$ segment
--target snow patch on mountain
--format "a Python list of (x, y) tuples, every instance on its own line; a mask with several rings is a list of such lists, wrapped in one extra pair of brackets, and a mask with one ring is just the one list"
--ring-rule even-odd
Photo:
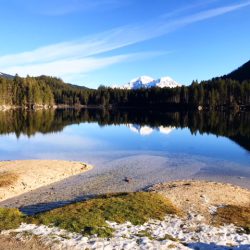
[(159, 128), (158, 126), (158, 131), (163, 134), (169, 134), (176, 128), (171, 126), (167, 127), (161, 126)]
[(129, 83), (125, 84), (122, 86), (114, 85), (113, 88), (126, 89), (130, 89), (134, 90), (138, 89), (147, 88), (157, 87), (162, 88), (168, 87), (169, 88), (174, 88), (180, 86), (182, 86), (170, 77), (162, 77), (156, 80), (149, 76), (142, 76), (131, 80)]
[(130, 130), (141, 135), (146, 136), (144, 135), (149, 135), (154, 131), (151, 127), (147, 126), (141, 126), (138, 124), (129, 124), (128, 126)]

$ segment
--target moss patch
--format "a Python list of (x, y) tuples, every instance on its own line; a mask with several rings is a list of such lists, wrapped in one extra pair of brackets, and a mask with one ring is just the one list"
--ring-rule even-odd
[(7, 187), (12, 185), (17, 181), (18, 177), (19, 176), (15, 174), (10, 172), (3, 172), (1, 173), (0, 174), (0, 188), (3, 187)]
[(17, 209), (11, 208), (0, 208), (0, 231), (5, 230), (14, 229), (19, 227), (22, 222), (24, 222), (25, 218), (23, 214)]
[(31, 219), (31, 223), (50, 225), (56, 226), (67, 230), (83, 234), (84, 235), (96, 234), (101, 237), (108, 237), (112, 235), (112, 230), (106, 222), (106, 220), (121, 223), (128, 221), (135, 225), (142, 224), (151, 219), (157, 219), (162, 220), (166, 214), (174, 214), (178, 213), (177, 209), (173, 206), (169, 200), (158, 194), (145, 192), (137, 192), (135, 193), (123, 193), (112, 195), (105, 195), (83, 202), (73, 204), (44, 213), (38, 215)]
[(215, 216), (215, 223), (220, 225), (225, 224), (234, 224), (239, 227), (241, 227), (247, 231), (249, 234), (250, 232), (250, 206), (248, 207), (237, 206), (231, 205), (227, 205), (229, 206), (222, 207), (217, 209), (217, 212)]

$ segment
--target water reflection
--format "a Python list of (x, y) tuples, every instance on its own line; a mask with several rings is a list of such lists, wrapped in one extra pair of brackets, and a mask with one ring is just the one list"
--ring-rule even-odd
[(152, 128), (148, 126), (142, 126), (138, 124), (129, 124), (128, 126), (131, 131), (139, 134), (143, 136), (149, 135), (153, 133), (155, 131), (159, 132), (163, 134), (169, 134), (176, 128), (174, 127), (167, 127), (161, 126), (154, 128)]
[[(136, 191), (156, 183), (180, 179), (202, 179), (228, 182), (250, 188), (250, 113), (175, 112), (169, 113), (161, 112), (128, 110), (110, 111), (87, 109), (76, 110), (70, 109), (68, 110), (42, 110), (35, 112), (24, 111), (20, 112), (16, 111), (0, 112), (0, 160), (33, 159), (56, 159), (82, 161), (92, 164), (94, 168), (90, 172), (67, 179), (57, 184), (52, 196), (50, 187), (45, 187), (36, 191), (12, 199), (1, 204), (11, 206), (25, 206), (32, 210), (37, 208), (36, 202), (57, 204), (57, 201), (76, 200), (84, 196), (110, 192), (121, 192)], [(133, 181), (129, 184), (123, 181), (125, 177), (130, 177)]]
[(188, 128), (192, 134), (200, 133), (213, 134), (219, 136), (224, 136), (232, 140), (245, 149), (250, 151), (250, 113), (245, 112), (237, 113), (211, 112), (174, 112), (170, 113), (162, 112), (127, 110), (114, 111), (87, 109), (75, 110), (77, 109), (70, 109), (66, 110), (40, 110), (35, 112), (27, 111), (16, 111), (0, 112), (0, 135), (15, 133), (17, 139), (22, 134), (30, 137), (34, 135), (38, 132), (43, 134), (60, 132), (68, 125), (84, 123), (97, 123), (101, 126), (110, 125), (119, 125), (124, 124), (132, 131), (142, 135), (151, 135), (155, 131), (165, 134), (169, 134), (176, 128)]

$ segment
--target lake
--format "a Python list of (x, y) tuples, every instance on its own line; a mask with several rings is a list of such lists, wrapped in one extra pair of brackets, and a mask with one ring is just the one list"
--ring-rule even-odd
[[(24, 111), (14, 111), (0, 112), (0, 160), (31, 159), (57, 159), (81, 161), (94, 165), (94, 169), (82, 175), (70, 178), (57, 184), (57, 188), (49, 191), (48, 186), (21, 196), (11, 199), (0, 204), (22, 206), (28, 210), (39, 207), (38, 203), (55, 206), (91, 195), (108, 192), (127, 191), (133, 191), (140, 190), (153, 184), (164, 181), (184, 179), (202, 179), (226, 182), (239, 185), (250, 189), (250, 113), (244, 112), (239, 113), (207, 112), (173, 112), (134, 110), (107, 111), (103, 110), (85, 109), (78, 110), (70, 109), (66, 110), (42, 110), (34, 112)], [(130, 184), (123, 180), (127, 177), (131, 179)]]

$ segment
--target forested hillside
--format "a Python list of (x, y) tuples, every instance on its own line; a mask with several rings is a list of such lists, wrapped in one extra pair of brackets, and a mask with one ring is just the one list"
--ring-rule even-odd
[(235, 80), (242, 81), (246, 80), (250, 80), (250, 59), (248, 62), (244, 64), (240, 67), (229, 74), (224, 76), (224, 78), (229, 78)]
[(54, 96), (50, 87), (44, 82), (34, 78), (29, 77), (25, 78), (21, 78), (16, 76), (14, 79), (10, 79), (2, 77), (0, 77), (0, 105), (13, 106), (31, 107), (35, 105), (41, 105), (54, 106)]
[[(45, 76), (21, 78), (16, 76), (12, 79), (7, 79), (0, 76), (0, 105), (26, 107), (31, 108), (42, 105), (51, 107), (55, 105), (63, 105), (72, 106), (89, 105), (100, 106), (105, 108), (116, 107), (156, 107), (162, 109), (197, 109), (200, 105), (200, 108), (212, 110), (234, 108), (250, 108), (250, 80), (245, 79), (249, 73), (247, 63), (227, 77), (215, 78), (208, 81), (203, 81), (199, 83), (195, 81), (189, 86), (184, 86), (173, 88), (155, 88), (131, 90), (121, 89), (117, 89), (101, 86), (96, 90), (64, 83), (61, 79)], [(238, 80), (232, 79), (232, 74), (237, 76)]]

